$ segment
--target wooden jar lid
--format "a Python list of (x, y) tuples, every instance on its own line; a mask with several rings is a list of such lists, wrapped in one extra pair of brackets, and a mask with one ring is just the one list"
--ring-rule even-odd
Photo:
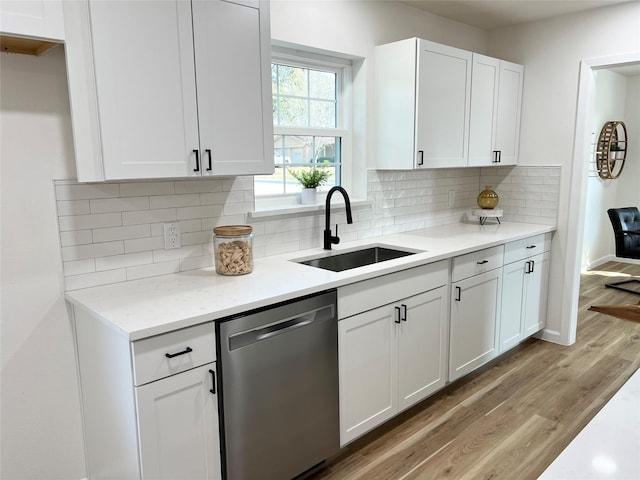
[(252, 233), (252, 227), (247, 225), (228, 225), (226, 226), (220, 226), (213, 228), (213, 232), (215, 235), (228, 236), (232, 236), (247, 235)]

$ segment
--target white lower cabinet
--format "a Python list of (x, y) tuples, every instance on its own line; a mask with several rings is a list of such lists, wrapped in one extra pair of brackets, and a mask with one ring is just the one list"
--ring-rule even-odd
[(500, 309), (502, 290), (502, 263), (503, 247), (499, 246), (454, 258), (453, 262), (451, 300), (449, 381), (455, 380), (469, 373), (497, 356), (498, 352)]
[(546, 310), (548, 291), (547, 286), (548, 282), (550, 255), (550, 234), (538, 236), (507, 244), (505, 248), (505, 265), (503, 271), (503, 294), (501, 310), (500, 343), (500, 354), (514, 347), (524, 339), (538, 332), (544, 327), (546, 319)]
[(215, 386), (215, 362), (135, 388), (138, 416), (140, 455), (142, 478), (171, 480), (176, 478), (213, 480), (220, 478), (220, 455), (217, 396)]
[(74, 307), (74, 317), (88, 478), (92, 479), (147, 480), (201, 479), (216, 480), (221, 479), (217, 389), (215, 374), (215, 336), (213, 323), (209, 322), (132, 342), (123, 335), (83, 309)]
[[(438, 279), (432, 279), (441, 286), (339, 320), (339, 353), (341, 445), (348, 443), (438, 390), (446, 384), (447, 334), (447, 302), (448, 290), (446, 286), (447, 262), (438, 262)], [(386, 291), (395, 290), (396, 285), (392, 278), (382, 282), (378, 279), (360, 282), (363, 293), (351, 295), (351, 299), (361, 299), (360, 305), (371, 305), (372, 298), (381, 297), (375, 293), (386, 284)], [(409, 290), (430, 288), (431, 284), (417, 275), (405, 285)], [(402, 276), (405, 272), (378, 278)], [(340, 316), (341, 289), (339, 289), (339, 312)], [(409, 270), (418, 271), (429, 266)]]

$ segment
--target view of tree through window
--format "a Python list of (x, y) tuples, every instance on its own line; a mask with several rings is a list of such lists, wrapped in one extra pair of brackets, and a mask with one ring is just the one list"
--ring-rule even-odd
[(281, 63), (272, 63), (273, 112), (274, 128), (274, 157), (275, 171), (273, 175), (255, 176), (255, 195), (278, 195), (299, 192), (302, 187), (292, 175), (290, 171), (325, 169), (329, 171), (330, 176), (324, 188), (340, 184), (342, 135), (338, 130), (339, 123), (338, 106), (339, 72)]

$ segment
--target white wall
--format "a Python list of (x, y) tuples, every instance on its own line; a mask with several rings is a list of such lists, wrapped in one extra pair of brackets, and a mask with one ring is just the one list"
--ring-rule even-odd
[(618, 206), (636, 206), (640, 209), (640, 107), (640, 76), (636, 76), (626, 78), (627, 81), (624, 118), (630, 138), (624, 170), (619, 179), (619, 184), (618, 193), (616, 201)]
[(63, 47), (58, 47), (41, 57), (0, 53), (1, 90), (0, 204), (1, 218), (1, 379), (2, 461), (0, 477), (9, 480), (32, 479), (78, 479), (85, 476), (78, 389), (70, 320), (65, 307), (53, 179), (72, 176), (74, 167)]
[(568, 245), (569, 225), (575, 222), (576, 212), (569, 212), (569, 201), (571, 194), (571, 175), (582, 175), (581, 168), (573, 169), (573, 145), (576, 121), (580, 60), (640, 51), (640, 36), (637, 29), (640, 24), (640, 2), (631, 2), (614, 6), (493, 31), (489, 33), (488, 54), (509, 59), (525, 65), (520, 152), (520, 161), (522, 165), (557, 164), (562, 166), (559, 226), (553, 241), (548, 320), (544, 338), (566, 343), (571, 341), (571, 315), (562, 299), (576, 295), (567, 287), (573, 287), (571, 278), (576, 272), (566, 272), (565, 265), (575, 253), (577, 245)]
[[(615, 207), (621, 179), (607, 180), (602, 179), (595, 172), (588, 177), (586, 210), (582, 256), (582, 268), (587, 269), (591, 267), (608, 261), (613, 251), (613, 236), (610, 222), (607, 213), (607, 209)], [(625, 105), (627, 94), (627, 78), (607, 70), (594, 71), (596, 92), (592, 129), (595, 143), (602, 127), (606, 122), (614, 120), (621, 120), (626, 122), (625, 113)], [(625, 176), (629, 172), (624, 171)]]

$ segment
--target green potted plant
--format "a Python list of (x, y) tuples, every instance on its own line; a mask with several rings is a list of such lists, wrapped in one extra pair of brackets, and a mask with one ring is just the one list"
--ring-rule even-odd
[(297, 180), (299, 181), (303, 188), (301, 192), (301, 204), (316, 204), (317, 192), (317, 188), (325, 183), (330, 178), (330, 172), (327, 170), (322, 168), (310, 169), (304, 168), (296, 170), (292, 169), (287, 169), (290, 174)]

